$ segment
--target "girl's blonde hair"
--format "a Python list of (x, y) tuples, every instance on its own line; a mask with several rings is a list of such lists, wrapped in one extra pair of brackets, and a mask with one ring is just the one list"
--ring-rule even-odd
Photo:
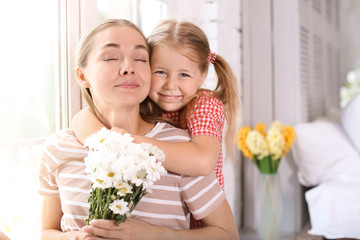
[[(171, 48), (192, 60), (198, 63), (199, 71), (202, 73), (208, 73), (209, 63), (208, 56), (211, 51), (208, 40), (204, 32), (197, 26), (189, 22), (170, 19), (162, 22), (155, 28), (148, 38), (150, 49), (153, 49), (158, 46), (161, 47), (166, 46)], [(234, 157), (235, 146), (234, 142), (238, 121), (238, 114), (240, 111), (240, 104), (238, 95), (236, 78), (230, 66), (222, 56), (216, 54), (216, 59), (213, 64), (217, 77), (217, 85), (213, 92), (215, 97), (223, 102), (225, 109), (226, 122), (225, 129), (225, 143), (227, 147), (227, 152), (232, 154)], [(186, 128), (186, 117), (193, 112), (196, 96), (202, 95), (204, 90), (200, 88), (192, 101), (185, 108), (180, 111), (180, 127)]]
[[(143, 38), (147, 48), (150, 56), (150, 49), (146, 38), (138, 27), (134, 24), (127, 20), (123, 19), (107, 19), (89, 31), (81, 40), (78, 46), (76, 54), (76, 65), (84, 69), (87, 65), (88, 57), (89, 53), (92, 49), (96, 36), (102, 31), (111, 27), (117, 26), (124, 27), (128, 27), (132, 28), (138, 32)], [(89, 88), (81, 87), (82, 94), (89, 106), (94, 112), (99, 119), (106, 127), (111, 128), (110, 124), (104, 119), (94, 104), (90, 89)], [(140, 104), (140, 114), (142, 118), (146, 121), (151, 122), (156, 122), (163, 119), (156, 116), (150, 116), (148, 108), (151, 107), (150, 101), (148, 97)]]

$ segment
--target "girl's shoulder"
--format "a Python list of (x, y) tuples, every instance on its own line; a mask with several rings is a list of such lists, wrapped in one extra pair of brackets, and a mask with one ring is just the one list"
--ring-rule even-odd
[(222, 101), (220, 99), (216, 98), (214, 92), (210, 90), (200, 90), (197, 97), (196, 96), (195, 107), (195, 111), (201, 109), (219, 109), (220, 111), (224, 111), (224, 105)]

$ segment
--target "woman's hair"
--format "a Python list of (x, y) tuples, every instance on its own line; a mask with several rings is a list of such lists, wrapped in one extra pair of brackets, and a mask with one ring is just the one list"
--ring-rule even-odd
[[(208, 73), (209, 61), (208, 57), (211, 52), (208, 40), (204, 32), (197, 26), (189, 22), (173, 20), (172, 19), (161, 22), (153, 31), (148, 38), (149, 45), (151, 50), (157, 47), (167, 46), (185, 56), (191, 60), (198, 63), (198, 68), (201, 73)], [(217, 77), (217, 85), (213, 92), (214, 92), (214, 96), (223, 102), (225, 109), (226, 122), (225, 129), (225, 142), (227, 146), (228, 152), (234, 154), (234, 145), (235, 133), (239, 119), (238, 118), (240, 110), (240, 104), (238, 96), (236, 78), (230, 66), (223, 57), (216, 55), (216, 59), (213, 64)], [(180, 111), (180, 127), (186, 128), (186, 117), (193, 112), (196, 96), (202, 95), (203, 89), (199, 89), (196, 95), (190, 103), (185, 108)]]
[[(147, 47), (150, 55), (150, 49), (148, 44), (146, 38), (138, 27), (134, 24), (127, 20), (123, 19), (108, 19), (103, 22), (92, 29), (82, 38), (78, 46), (76, 54), (76, 65), (84, 69), (87, 66), (88, 56), (93, 47), (95, 37), (102, 31), (111, 27), (118, 26), (122, 27), (123, 26), (132, 28), (138, 32), (142, 36)], [(111, 128), (110, 124), (104, 119), (94, 104), (90, 89), (89, 88), (81, 87), (82, 94), (86, 101), (90, 107), (94, 112), (99, 119), (106, 127)], [(147, 115), (148, 111), (147, 109), (150, 105), (150, 101), (148, 97), (140, 104), (140, 115), (145, 121), (152, 122), (160, 121), (159, 117), (154, 117)]]

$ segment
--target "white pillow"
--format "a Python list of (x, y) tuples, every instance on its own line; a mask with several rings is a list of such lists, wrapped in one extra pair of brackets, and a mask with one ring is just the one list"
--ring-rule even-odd
[(345, 132), (353, 144), (356, 148), (359, 153), (360, 151), (360, 94), (358, 94), (345, 108), (342, 112), (342, 117), (341, 122), (343, 129), (344, 127)]
[[(298, 168), (298, 179), (301, 184), (305, 186), (314, 186), (323, 182), (334, 178), (342, 174), (350, 175), (360, 173), (360, 160), (357, 153), (339, 124), (328, 119), (324, 118), (312, 122), (302, 123), (295, 125), (296, 136), (293, 147), (291, 149), (296, 164)], [(359, 170), (355, 168), (355, 165), (359, 166)]]
[(360, 183), (359, 179), (353, 179), (349, 180), (343, 179), (345, 180), (339, 180), (323, 183), (316, 187), (306, 192), (305, 196), (308, 204), (310, 216), (311, 226), (309, 233), (315, 235), (321, 235), (329, 239), (348, 238), (360, 239), (360, 193)]

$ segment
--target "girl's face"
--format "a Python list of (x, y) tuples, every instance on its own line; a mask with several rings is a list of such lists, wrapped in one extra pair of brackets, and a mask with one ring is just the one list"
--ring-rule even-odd
[(187, 105), (202, 84), (207, 74), (199, 71), (198, 63), (191, 60), (173, 49), (165, 46), (160, 47), (155, 47), (152, 52), (151, 61), (151, 70), (152, 74), (151, 85), (149, 96), (161, 109), (168, 112), (177, 111)]
[(96, 35), (90, 52), (87, 59), (87, 65), (84, 69), (80, 69), (77, 73), (81, 84), (85, 87), (89, 87), (91, 91), (94, 102), (98, 108), (112, 106), (116, 107), (123, 106), (130, 106), (137, 105), (145, 99), (149, 92), (150, 87), (151, 75), (148, 50), (145, 40), (140, 33), (131, 27), (123, 26), (114, 26), (103, 30)]

